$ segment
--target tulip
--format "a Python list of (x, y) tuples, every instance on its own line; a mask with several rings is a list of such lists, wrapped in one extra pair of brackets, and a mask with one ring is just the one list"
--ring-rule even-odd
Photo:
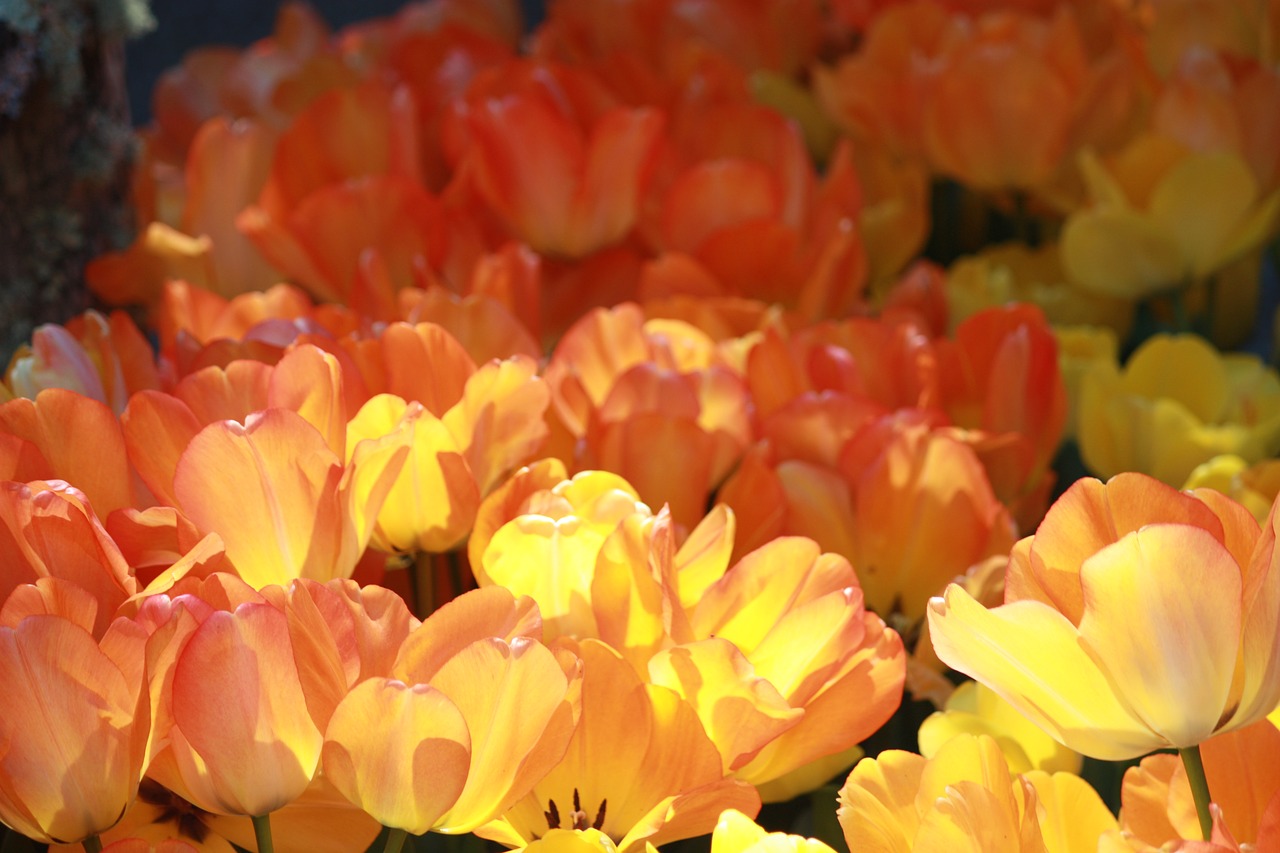
[(552, 829), (596, 829), (611, 838), (620, 853), (635, 853), (663, 843), (710, 832), (723, 808), (735, 808), (753, 815), (759, 809), (759, 797), (748, 784), (724, 777), (720, 756), (690, 707), (669, 689), (644, 684), (621, 656), (600, 641), (585, 640), (578, 650), (583, 661), (582, 718), (561, 761), (500, 819), (477, 828), (476, 834), (513, 847), (523, 847)]
[(1100, 834), (1116, 826), (1115, 819), (1090, 785), (1072, 774), (1035, 771), (1019, 776), (1011, 775), (1003, 755), (993, 738), (964, 734), (952, 739), (931, 759), (899, 750), (887, 750), (874, 759), (865, 758), (853, 769), (840, 791), (838, 817), (850, 849), (870, 853), (909, 853), (913, 851), (1017, 851), (1027, 853), (1094, 853)]
[[(1234, 731), (1213, 737), (1202, 745), (1204, 767), (1217, 811), (1215, 829), (1244, 844), (1254, 844), (1258, 851), (1267, 851), (1268, 832), (1272, 843), (1280, 839), (1280, 779), (1273, 770), (1280, 757), (1280, 730), (1268, 719)], [(1175, 755), (1161, 754), (1145, 757), (1139, 766), (1126, 771), (1121, 792), (1122, 808), (1120, 830), (1108, 835), (1117, 850), (1152, 850), (1181, 839), (1198, 841), (1202, 837), (1185, 768)]]
[(1280, 573), (1274, 558), (1277, 515), (1274, 510), (1261, 534), (1249, 511), (1212, 490), (1183, 494), (1141, 474), (1121, 474), (1104, 484), (1091, 478), (1078, 481), (1051, 508), (1036, 534), (1019, 541), (1009, 558), (1004, 604), (988, 611), (955, 584), (928, 605), (933, 647), (942, 661), (989, 686), (1060, 743), (1086, 755), (1111, 760), (1130, 758), (1160, 748), (1190, 749), (1217, 733), (1233, 730), (1261, 719), (1280, 702)]
[(1049, 772), (1080, 773), (1081, 757), (1063, 747), (1021, 715), (1016, 709), (988, 688), (976, 682), (966, 682), (954, 691), (947, 700), (944, 710), (931, 715), (921, 724), (918, 735), (921, 755), (932, 759), (951, 738), (961, 734), (988, 735), (996, 740), (1007, 760), (1012, 773), (1024, 773), (1034, 769)]
[(746, 815), (736, 810), (726, 809), (721, 815), (712, 834), (711, 853), (835, 853), (830, 846), (817, 839), (779, 832), (768, 832)]
[[(98, 642), (83, 625), (54, 614), (36, 614), (0, 625), (0, 682), (6, 686), (0, 697), (0, 742), (6, 746), (0, 758), (0, 819), (22, 834), (45, 843), (74, 842), (97, 837), (116, 823), (135, 796), (147, 762), (146, 744), (150, 728), (143, 674), (145, 636), (128, 620), (116, 620)], [(6, 616), (20, 616), (6, 608)]]
[(1082, 376), (1077, 424), (1081, 455), (1090, 470), (1103, 477), (1126, 471), (1140, 471), (1173, 486), (1180, 486), (1196, 466), (1219, 454), (1232, 453), (1253, 464), (1280, 450), (1280, 375), (1249, 354), (1220, 354), (1199, 337), (1156, 335), (1137, 348), (1121, 371), (1114, 363), (1097, 363)]

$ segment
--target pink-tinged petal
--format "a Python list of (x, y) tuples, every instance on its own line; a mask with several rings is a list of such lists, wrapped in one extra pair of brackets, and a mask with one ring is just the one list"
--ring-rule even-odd
[(214, 424), (199, 432), (183, 453), (174, 477), (174, 491), (184, 512), (201, 530), (219, 532), (225, 544), (227, 555), (242, 578), (256, 587), (304, 576), (329, 577), (335, 555), (347, 551), (342, 542), (353, 520), (335, 516), (334, 500), (343, 468), (318, 432), (299, 415), (282, 409), (270, 409), (255, 417), (245, 427), (230, 421)]
[(647, 664), (650, 682), (672, 689), (693, 706), (707, 733), (720, 751), (726, 774), (749, 762), (766, 744), (797, 724), (805, 712), (799, 708), (792, 708), (773, 685), (756, 675), (753, 666), (731, 642), (718, 637), (671, 648), (654, 655)]
[(172, 708), (174, 724), (174, 756), (196, 804), (208, 811), (255, 816), (267, 814), (294, 800), (307, 788), (319, 763), (323, 737), (309, 713), (294, 658), (285, 614), (268, 604), (244, 604), (233, 612), (219, 611), (209, 615), (184, 646), (173, 669)]
[(367, 678), (389, 676), (396, 656), (416, 621), (401, 598), (389, 590), (374, 586), (361, 589), (354, 581), (336, 579), (323, 584), (309, 579), (300, 579), (289, 585), (286, 611), (300, 678), (310, 711), (318, 727), (324, 728), (337, 705), (354, 685)]
[(1152, 524), (1131, 533), (1087, 559), (1080, 570), (1085, 606), (1079, 629), (1081, 645), (1106, 673), (1113, 692), (1134, 716), (1168, 744), (1180, 748), (1196, 745), (1212, 735), (1225, 711), (1241, 648), (1241, 580), (1239, 567), (1218, 539), (1205, 530), (1183, 525)]
[(409, 686), (394, 680), (374, 678), (357, 685), (337, 707), (326, 731), (324, 750), (324, 774), (344, 796), (384, 825), (418, 834), (427, 832), (455, 801), (466, 781), (470, 741), (466, 722), (457, 708), (441, 690), (425, 685)]
[(470, 765), (463, 792), (437, 825), (441, 832), (464, 833), (499, 817), (526, 794), (565, 753), (577, 719), (576, 688), (553, 653), (540, 643), (521, 636), (509, 642), (496, 638), (478, 640), (457, 653), (432, 676), (430, 683), (449, 697), (460, 710), (472, 735)]
[(990, 687), (1058, 741), (1083, 754), (1110, 761), (1139, 756), (1165, 743), (1119, 701), (1110, 678), (1081, 644), (1075, 627), (1059, 612), (1037, 601), (1018, 601), (988, 611), (957, 584), (949, 585), (943, 597), (931, 600), (927, 619), (936, 654), (944, 663)]

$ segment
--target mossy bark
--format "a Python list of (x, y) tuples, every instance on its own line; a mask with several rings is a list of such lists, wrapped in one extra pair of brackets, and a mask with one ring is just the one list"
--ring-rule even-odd
[(0, 0), (0, 371), (17, 345), (27, 340), (36, 324), (65, 320), (90, 306), (82, 272), (87, 261), (103, 252), (126, 245), (134, 229), (128, 204), (129, 170), (134, 150), (125, 90), (123, 45), (125, 38), (150, 23), (145, 0)]

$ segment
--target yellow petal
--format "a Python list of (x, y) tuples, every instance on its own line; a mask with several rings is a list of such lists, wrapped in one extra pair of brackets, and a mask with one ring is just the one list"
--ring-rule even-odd
[(1076, 629), (1061, 613), (1040, 602), (1026, 599), (987, 611), (958, 585), (951, 584), (942, 598), (934, 598), (929, 605), (929, 627), (935, 650), (942, 661), (990, 687), (1058, 741), (1080, 753), (1111, 761), (1137, 756), (1163, 745), (1165, 741), (1130, 714), (1115, 696), (1109, 677), (1079, 643)]
[(391, 679), (373, 678), (360, 683), (337, 705), (326, 732), (323, 760), (325, 775), (344, 796), (384, 825), (418, 834), (428, 831), (455, 800), (466, 782), (470, 740), (466, 722), (454, 703), (440, 690), (426, 685), (409, 686)]
[(856, 765), (839, 792), (840, 807), (837, 813), (849, 850), (865, 853), (911, 853), (920, 820), (915, 801), (926, 762), (922, 756), (898, 750), (887, 750), (874, 759), (865, 758)]
[(1150, 212), (1153, 223), (1174, 240), (1187, 260), (1188, 272), (1198, 279), (1209, 274), (1232, 258), (1223, 254), (1233, 235), (1245, 222), (1258, 197), (1257, 183), (1248, 165), (1238, 156), (1228, 152), (1198, 153), (1188, 154), (1168, 172), (1156, 187), (1150, 200)]
[(1048, 773), (1037, 770), (1026, 774), (1024, 778), (1035, 787), (1040, 808), (1039, 825), (1047, 853), (1095, 853), (1099, 838), (1103, 833), (1117, 828), (1117, 821), (1093, 787), (1078, 776), (1068, 772)]
[(1152, 524), (1135, 531), (1089, 558), (1080, 569), (1086, 607), (1079, 628), (1081, 644), (1106, 672), (1121, 702), (1166, 744), (1180, 748), (1197, 744), (1212, 735), (1226, 706), (1240, 648), (1241, 622), (1241, 570), (1230, 554), (1210, 532), (1184, 525)]
[(647, 663), (651, 682), (674, 690), (693, 706), (707, 733), (720, 751), (726, 774), (750, 761), (763, 746), (797, 723), (804, 712), (798, 708), (792, 708), (772, 684), (756, 676), (750, 663), (732, 643), (720, 637), (672, 648), (658, 653)]

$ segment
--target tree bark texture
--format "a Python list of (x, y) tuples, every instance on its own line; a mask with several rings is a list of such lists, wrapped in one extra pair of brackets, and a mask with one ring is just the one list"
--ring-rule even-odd
[(134, 150), (123, 71), (125, 38), (149, 21), (145, 0), (0, 0), (0, 373), (16, 347), (27, 340), (36, 324), (62, 322), (91, 304), (82, 273), (86, 263), (101, 252), (126, 246), (134, 227), (128, 202), (129, 170)]

